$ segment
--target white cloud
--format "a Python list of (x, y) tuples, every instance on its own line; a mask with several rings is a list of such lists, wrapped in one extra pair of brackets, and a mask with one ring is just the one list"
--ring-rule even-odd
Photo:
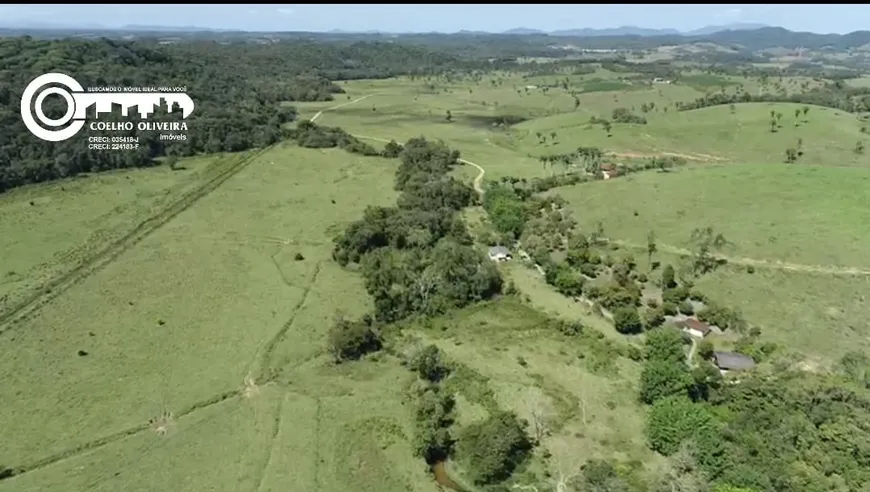
[(293, 9), (289, 8), (279, 8), (275, 11), (283, 15), (293, 15), (294, 11)]
[(732, 8), (720, 12), (715, 16), (718, 18), (729, 19), (733, 19), (738, 18), (742, 15), (743, 11), (741, 8)]

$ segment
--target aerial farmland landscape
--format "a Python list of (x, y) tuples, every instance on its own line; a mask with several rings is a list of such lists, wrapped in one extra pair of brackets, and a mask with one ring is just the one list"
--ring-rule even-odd
[[(159, 6), (111, 6), (126, 23), (98, 27), (62, 6), (0, 6), (0, 375), (0, 492), (170, 491), (263, 492), (674, 492), (870, 491), (870, 148), (870, 31), (849, 28), (870, 20), (848, 6), (770, 6), (823, 24), (774, 27), (774, 14), (709, 5), (691, 11), (619, 19), (620, 6), (572, 6), (557, 26), (558, 6), (402, 6), (391, 20), (382, 6), (351, 6), (327, 28), (312, 6), (218, 5), (199, 22), (198, 5), (179, 5), (177, 25), (164, 25)], [(190, 114), (159, 107), (149, 119), (184, 132), (170, 135), (115, 107), (88, 109), (87, 121), (118, 122), (50, 142), (34, 133), (23, 116), (33, 110), (45, 124), (74, 112), (58, 91), (28, 101), (26, 86), (43, 73), (64, 73), (85, 87), (180, 87), (196, 105)], [(834, 35), (818, 11), (844, 21)]]

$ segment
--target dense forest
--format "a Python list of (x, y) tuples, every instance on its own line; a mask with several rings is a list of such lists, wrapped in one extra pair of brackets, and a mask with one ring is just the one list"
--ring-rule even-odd
[[(678, 490), (706, 490), (696, 485), (711, 483), (714, 491), (858, 491), (870, 488), (870, 396), (867, 392), (868, 359), (859, 353), (847, 354), (834, 374), (814, 374), (777, 366), (773, 371), (744, 376), (739, 384), (728, 384), (708, 361), (691, 368), (685, 364), (684, 341), (677, 331), (658, 329), (649, 334), (646, 343), (646, 360), (640, 383), (640, 398), (650, 406), (647, 427), (647, 437), (651, 448), (683, 464), (682, 469), (669, 478), (671, 484), (694, 483), (695, 487)], [(714, 347), (704, 341), (698, 351), (702, 358), (709, 357)]]
[[(270, 45), (222, 44), (211, 41), (163, 45), (150, 41), (129, 42), (104, 39), (93, 41), (68, 40), (48, 41), (24, 37), (0, 39), (0, 191), (21, 185), (103, 170), (152, 165), (155, 158), (166, 155), (187, 156), (195, 154), (242, 150), (270, 145), (283, 136), (283, 124), (296, 119), (295, 109), (280, 102), (332, 100), (334, 94), (344, 92), (333, 80), (363, 78), (382, 78), (405, 74), (428, 74), (456, 61), (451, 57), (417, 47), (389, 43), (317, 44), (306, 41), (289, 41)], [(99, 133), (84, 129), (78, 136), (49, 146), (28, 132), (19, 116), (21, 93), (33, 78), (53, 70), (73, 76), (83, 86), (171, 86), (186, 87), (197, 108), (188, 119), (187, 140), (168, 143), (157, 139), (157, 132), (130, 132), (139, 137), (139, 149), (123, 152), (107, 152), (88, 150), (85, 139)], [(47, 98), (43, 107), (47, 116), (57, 119), (66, 111), (66, 104)], [(150, 118), (155, 121), (173, 120), (164, 107)], [(112, 121), (121, 118), (116, 110), (110, 115), (101, 113), (101, 120)]]

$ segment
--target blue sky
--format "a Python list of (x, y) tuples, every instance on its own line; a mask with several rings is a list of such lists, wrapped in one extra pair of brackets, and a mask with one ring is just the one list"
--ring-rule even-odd
[(601, 28), (629, 25), (652, 28), (671, 28), (689, 30), (705, 26), (741, 22), (754, 22), (785, 27), (789, 29), (826, 33), (832, 32), (841, 33), (870, 28), (870, 5), (735, 5), (731, 4), (677, 5), (566, 5), (541, 4), (497, 5), (466, 4), (462, 5), (386, 5), (380, 4), (358, 5), (323, 4), (265, 5), (250, 4), (240, 5), (32, 5), (0, 5), (0, 25), (39, 24), (118, 27), (129, 24), (202, 27), (247, 30), (326, 31), (334, 29), (359, 31), (374, 30), (393, 32), (453, 32), (464, 29), (497, 32), (516, 27), (526, 27), (547, 30), (590, 27)]

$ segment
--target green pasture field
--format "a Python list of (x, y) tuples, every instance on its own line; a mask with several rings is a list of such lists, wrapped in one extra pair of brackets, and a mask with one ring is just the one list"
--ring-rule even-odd
[[(536, 156), (571, 151), (579, 146), (596, 146), (625, 158), (667, 154), (678, 155), (700, 165), (665, 174), (653, 172), (554, 190), (567, 199), (581, 227), (590, 228), (600, 219), (608, 236), (643, 246), (649, 229), (655, 229), (661, 243), (684, 249), (693, 228), (712, 225), (733, 243), (724, 254), (771, 262), (787, 262), (810, 266), (810, 271), (764, 269), (764, 275), (737, 274), (731, 267), (699, 281), (707, 290), (742, 309), (752, 321), (764, 327), (766, 336), (809, 354), (835, 357), (861, 337), (861, 328), (845, 328), (841, 317), (862, 320), (863, 306), (851, 293), (864, 284), (863, 278), (831, 274), (829, 296), (811, 286), (826, 276), (812, 267), (870, 269), (864, 254), (866, 239), (861, 224), (870, 223), (866, 211), (867, 156), (854, 152), (857, 141), (864, 141), (860, 122), (851, 114), (811, 105), (805, 117), (799, 104), (751, 103), (676, 112), (675, 101), (690, 101), (704, 93), (683, 83), (636, 87), (628, 91), (580, 94), (581, 103), (575, 112), (572, 97), (563, 90), (518, 92), (511, 87), (558, 81), (558, 76), (539, 76), (496, 87), (455, 83), (438, 95), (420, 93), (421, 80), (359, 81), (346, 84), (352, 98), (375, 92), (362, 106), (350, 105), (322, 114), (322, 123), (341, 126), (365, 135), (409, 137), (419, 134), (440, 138), (486, 169), (486, 180), (512, 175), (526, 178), (545, 175)], [(531, 271), (511, 274), (536, 305), (550, 311), (588, 315), (584, 306), (562, 303), (544, 292), (539, 278)], [(631, 107), (649, 120), (647, 125), (614, 124), (610, 138), (599, 125), (589, 125), (590, 116), (609, 118), (614, 107)], [(527, 119), (507, 128), (475, 125), (468, 119), (509, 115)], [(794, 335), (794, 330), (808, 323), (846, 331), (843, 337), (823, 337), (811, 326)], [(722, 82), (700, 72), (687, 74), (695, 86)], [(785, 150), (791, 146), (802, 151), (797, 163), (784, 164)], [(778, 83), (799, 88), (806, 81), (769, 79), (766, 88)], [(734, 84), (761, 83), (753, 78), (721, 77)], [(572, 87), (597, 76), (602, 72), (572, 79)], [(771, 113), (782, 113), (774, 132), (770, 131)], [(640, 104), (656, 102), (654, 111), (640, 113)], [(765, 299), (778, 299), (777, 308), (763, 305)], [(448, 108), (454, 117), (451, 124), (444, 119)], [(538, 132), (548, 136), (546, 144), (539, 143)], [(739, 284), (726, 275), (748, 278)], [(805, 308), (784, 308), (800, 304)]]
[(731, 242), (725, 253), (731, 256), (816, 265), (850, 266), (870, 268), (870, 259), (867, 255), (865, 226), (870, 220), (870, 175), (863, 169), (789, 165), (720, 164), (685, 167), (666, 173), (654, 171), (634, 174), (621, 178), (552, 190), (567, 200), (575, 218), (582, 229), (592, 230), (598, 220), (603, 222), (606, 234), (610, 237), (645, 245), (648, 231), (654, 230), (660, 242), (688, 249), (690, 234), (694, 228), (712, 226)]
[[(870, 157), (854, 152), (858, 142), (870, 142), (870, 138), (861, 131), (862, 123), (853, 115), (833, 109), (811, 106), (806, 116), (795, 117), (795, 111), (805, 107), (799, 104), (748, 103), (735, 105), (733, 110), (727, 105), (680, 112), (671, 110), (666, 113), (659, 111), (644, 114), (648, 124), (613, 124), (610, 137), (600, 124), (590, 124), (588, 114), (565, 114), (529, 121), (515, 126), (512, 131), (511, 146), (519, 151), (536, 154), (560, 153), (572, 151), (579, 143), (629, 155), (652, 155), (660, 153), (675, 153), (694, 160), (766, 163), (783, 163), (786, 149), (793, 148), (804, 153), (797, 162), (805, 165), (870, 167)], [(547, 135), (556, 132), (557, 143), (540, 144), (537, 137), (538, 132)], [(782, 115), (774, 132), (770, 132), (771, 112)]]
[[(349, 82), (343, 86), (348, 92), (345, 103), (367, 95), (365, 100), (324, 112), (317, 121), (322, 124), (339, 126), (359, 136), (401, 140), (421, 135), (442, 139), (460, 150), (465, 158), (486, 167), (490, 180), (509, 175), (528, 178), (542, 175), (543, 171), (536, 158), (541, 155), (568, 152), (579, 146), (595, 146), (624, 157), (641, 157), (673, 153), (693, 161), (782, 163), (787, 149), (794, 148), (802, 153), (799, 162), (805, 164), (865, 167), (870, 163), (864, 155), (855, 151), (859, 141), (868, 144), (861, 123), (853, 115), (832, 109), (812, 106), (806, 116), (794, 114), (805, 106), (796, 104), (752, 103), (713, 107), (681, 112), (675, 109), (676, 102), (687, 102), (703, 95), (700, 91), (683, 84), (633, 86), (629, 91), (578, 93), (579, 106), (574, 110), (574, 98), (562, 88), (552, 88), (545, 94), (539, 89), (524, 90), (525, 84), (543, 83), (556, 84), (560, 76), (538, 76), (527, 80), (517, 77), (500, 79), (494, 75), (491, 80), (504, 80), (503, 84), (494, 88), (486, 77), (478, 84), (468, 81), (454, 82), (401, 79)], [(610, 137), (601, 125), (589, 123), (592, 117), (611, 119), (611, 112), (620, 106), (648, 119), (645, 125), (614, 123)], [(300, 115), (310, 117), (323, 108), (323, 103), (300, 105)], [(771, 113), (782, 114), (771, 133)], [(654, 110), (643, 113), (640, 106), (655, 103)], [(579, 77), (606, 80), (598, 73)], [(571, 88), (580, 87), (583, 83), (572, 79)], [(538, 133), (547, 137), (545, 143), (540, 142)], [(699, 74), (688, 77), (715, 77)]]
[[(844, 354), (854, 350), (870, 351), (870, 322), (870, 306), (866, 294), (870, 288), (870, 276), (839, 275), (759, 268), (751, 274), (739, 266), (726, 266), (697, 280), (696, 285), (702, 292), (730, 306), (739, 308), (750, 323), (761, 328), (763, 339), (775, 342), (787, 353), (796, 351), (799, 355), (797, 360), (813, 369), (831, 369)], [(663, 255), (661, 261), (666, 262), (669, 255)]]
[(85, 258), (126, 234), (134, 227), (214, 174), (242, 157), (229, 155), (219, 158), (210, 157), (187, 159), (180, 162), (183, 170), (172, 171), (166, 166), (101, 173), (15, 189), (0, 195), (0, 231), (15, 231), (15, 234), (0, 234), (0, 304), (0, 314), (12, 308), (35, 289), (43, 288), (46, 282), (76, 267)]
[[(155, 490), (186, 483), (198, 489), (235, 491), (260, 485), (277, 490), (434, 490), (422, 463), (414, 457), (408, 443), (407, 412), (401, 404), (404, 382), (413, 376), (396, 364), (335, 368), (326, 352), (325, 335), (338, 309), (353, 317), (372, 309), (359, 276), (341, 269), (330, 258), (332, 235), (346, 223), (358, 218), (367, 204), (391, 204), (396, 200), (392, 186), (395, 161), (354, 156), (338, 149), (321, 151), (282, 146), (263, 153), (231, 179), (121, 254), (113, 262), (79, 282), (0, 335), (9, 350), (0, 367), (7, 382), (1, 395), (6, 404), (0, 412), (4, 444), (0, 464), (26, 472), (0, 482), (0, 490)], [(115, 193), (114, 187), (94, 187), (93, 192)]]
[[(690, 236), (693, 229), (711, 226), (730, 242), (720, 252), (737, 262), (745, 258), (770, 262), (774, 267), (758, 267), (751, 275), (743, 265), (729, 265), (696, 281), (701, 291), (733, 307), (739, 307), (750, 322), (761, 326), (766, 337), (796, 350), (833, 359), (858, 346), (866, 346), (870, 305), (862, 300), (870, 281), (870, 274), (850, 275), (849, 270), (870, 271), (866, 253), (867, 235), (864, 225), (870, 222), (870, 212), (865, 205), (870, 199), (870, 177), (864, 169), (805, 166), (724, 164), (687, 167), (666, 173), (650, 172), (553, 190), (566, 199), (580, 230), (592, 231), (600, 220), (608, 237), (635, 245), (635, 257), (646, 263), (646, 242), (649, 231), (655, 232), (662, 262), (680, 263), (686, 259), (666, 253), (674, 248), (691, 250)], [(775, 268), (778, 262), (785, 262), (789, 268)]]
[[(538, 420), (550, 430), (550, 435), (543, 438), (542, 447), (552, 453), (550, 468), (568, 474), (575, 465), (591, 458), (641, 462), (649, 469), (661, 466), (662, 458), (647, 450), (643, 435), (644, 410), (636, 398), (640, 365), (623, 357), (606, 355), (601, 346), (584, 337), (566, 337), (543, 325), (545, 317), (539, 310), (513, 297), (471, 307), (416, 327), (412, 325), (403, 330), (403, 340), (412, 347), (434, 342), (457, 368), (445, 383), (447, 388), (459, 394), (459, 422), (473, 422), (496, 408), (511, 410), (531, 422)], [(539, 456), (528, 466), (532, 469), (540, 468)], [(456, 463), (451, 466), (461, 478), (462, 470)], [(521, 472), (516, 483), (528, 485)]]
[[(0, 226), (22, 232), (0, 239), (5, 253), (0, 289), (9, 307), (31, 295), (34, 308), (0, 321), (0, 338), (9, 349), (0, 366), (6, 384), (0, 391), (0, 465), (24, 471), (0, 482), (0, 492), (156, 490), (437, 491), (424, 462), (412, 453), (413, 428), (407, 390), (415, 377), (393, 354), (435, 342), (455, 367), (444, 385), (457, 395), (457, 421), (462, 427), (501, 407), (549, 425), (542, 447), (552, 454), (546, 469), (573, 472), (588, 458), (612, 458), (656, 469), (665, 461), (644, 443), (644, 411), (636, 399), (640, 364), (616, 353), (630, 342), (588, 307), (555, 293), (534, 270), (515, 262), (500, 267), (521, 293), (390, 331), (389, 350), (336, 366), (326, 352), (326, 335), (337, 313), (355, 317), (372, 310), (362, 277), (331, 260), (332, 237), (370, 205), (393, 205), (395, 160), (357, 156), (338, 149), (310, 150), (282, 144), (265, 151), (183, 161), (186, 170), (150, 169), (121, 172), (19, 189), (0, 197)], [(730, 92), (740, 80), (693, 72), (681, 83), (650, 86), (635, 75), (601, 71), (584, 75), (486, 75), (478, 82), (401, 78), (340, 83), (347, 93), (330, 102), (294, 103), (301, 117), (340, 127), (381, 147), (383, 140), (440, 139), (485, 170), (485, 180), (546, 175), (537, 157), (593, 146), (631, 159), (670, 153), (698, 162), (666, 173), (653, 171), (553, 190), (566, 198), (582, 231), (602, 221), (607, 236), (627, 243), (646, 269), (643, 248), (650, 228), (659, 236), (662, 262), (680, 263), (672, 248), (686, 248), (691, 229), (711, 225), (733, 243), (723, 253), (739, 258), (870, 269), (866, 256), (870, 180), (867, 157), (853, 150), (864, 135), (855, 116), (817, 106), (795, 120), (796, 104), (737, 104), (677, 113), (675, 102), (688, 102), (724, 84)], [(698, 280), (699, 290), (742, 312), (768, 339), (826, 362), (850, 349), (866, 347), (869, 309), (864, 297), (870, 277), (760, 267), (753, 273), (734, 263)], [(590, 117), (608, 118), (620, 106), (647, 117), (648, 125), (614, 124), (610, 138)], [(546, 315), (583, 322), (588, 332), (570, 338), (546, 324)], [(46, 280), (80, 267), (88, 274), (45, 288)], [(796, 164), (782, 164), (787, 147), (799, 147), (803, 154)], [(118, 245), (96, 263), (92, 258), (105, 242)], [(541, 472), (545, 460), (538, 452), (526, 470)], [(770, 111), (783, 114), (776, 132), (769, 132)], [(472, 180), (477, 168), (462, 166), (456, 173)], [(513, 483), (527, 486), (530, 474), (520, 470)], [(554, 85), (567, 77), (576, 97)], [(450, 463), (450, 470), (462, 482), (462, 463)], [(136, 234), (135, 226), (150, 217), (152, 225)], [(657, 106), (641, 114), (641, 104)]]

